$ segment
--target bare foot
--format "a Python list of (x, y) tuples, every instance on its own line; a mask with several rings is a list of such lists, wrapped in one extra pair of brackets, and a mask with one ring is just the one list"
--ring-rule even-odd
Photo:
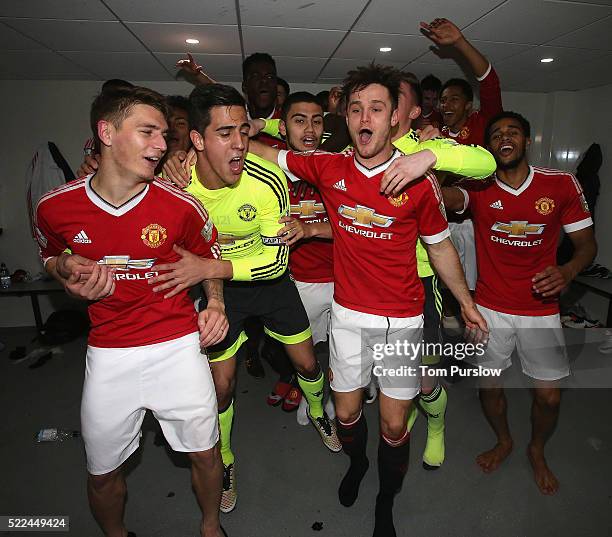
[(476, 460), (477, 463), (485, 473), (490, 473), (496, 470), (512, 451), (512, 441), (508, 442), (499, 442), (491, 449), (480, 454)]
[(536, 483), (541, 493), (547, 495), (553, 495), (558, 491), (559, 483), (557, 479), (547, 465), (544, 455), (543, 450), (529, 445), (527, 451), (527, 455), (532, 466)]

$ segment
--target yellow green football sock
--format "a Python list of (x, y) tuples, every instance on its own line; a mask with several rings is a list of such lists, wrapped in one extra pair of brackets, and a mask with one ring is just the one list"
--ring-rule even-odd
[(438, 467), (442, 465), (445, 457), (445, 445), (444, 441), (445, 419), (445, 413), (447, 405), (447, 394), (445, 389), (439, 383), (431, 393), (420, 397), (420, 406), (426, 412), (428, 425), (427, 440), (423, 458), (424, 464), (430, 467)]
[(415, 422), (418, 417), (418, 410), (414, 401), (409, 412), (407, 423), (407, 430), (410, 432)]
[(308, 413), (315, 419), (323, 416), (323, 400), (324, 378), (322, 370), (321, 369), (316, 379), (310, 380), (298, 374), (298, 383), (308, 403)]
[(223, 410), (219, 412), (219, 422), (221, 446), (220, 450), (224, 466), (227, 466), (234, 463), (234, 455), (231, 449), (231, 434), (234, 412), (234, 405), (233, 399), (228, 406)]

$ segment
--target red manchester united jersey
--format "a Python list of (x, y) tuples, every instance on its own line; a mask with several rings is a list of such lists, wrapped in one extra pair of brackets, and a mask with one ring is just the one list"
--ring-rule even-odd
[[(291, 273), (296, 280), (309, 283), (328, 282), (333, 281), (333, 245), (331, 240), (314, 238), (314, 239), (300, 241), (290, 250), (289, 265)], [(326, 210), (319, 192), (316, 188), (303, 181), (290, 182), (289, 186), (290, 206), (290, 214), (295, 218), (299, 218), (304, 223), (308, 224), (328, 221)]]
[(129, 347), (146, 345), (170, 340), (197, 331), (197, 315), (186, 291), (164, 300), (164, 293), (154, 293), (147, 280), (157, 275), (153, 265), (174, 262), (180, 258), (172, 248), (176, 244), (201, 257), (218, 257), (217, 232), (202, 206), (189, 195), (168, 184), (157, 179), (143, 187), (143, 191), (117, 209), (97, 195), (90, 185), (91, 175), (51, 191), (40, 200), (37, 210), (37, 236), (43, 260), (58, 255), (68, 248), (74, 253), (117, 269), (114, 276), (116, 287), (113, 295), (93, 303), (89, 307), (91, 326), (89, 345), (99, 347)]
[(485, 146), (484, 133), (488, 121), (503, 110), (500, 85), (498, 76), (492, 66), (489, 66), (489, 70), (479, 79), (480, 109), (471, 113), (462, 129), (458, 133), (451, 132), (447, 126), (443, 126), (441, 131), (444, 136), (449, 137), (461, 144)]
[(496, 178), (483, 188), (463, 190), (466, 202), (472, 212), (475, 231), (478, 277), (476, 288), (476, 303), (494, 310), (510, 314), (535, 316), (556, 314), (559, 310), (557, 298), (544, 298), (533, 292), (532, 278), (548, 266), (556, 265), (556, 251), (561, 227), (568, 233), (580, 230), (592, 225), (592, 220), (580, 186), (573, 175), (560, 171), (530, 166), (530, 173), (519, 189), (514, 189)]
[(416, 241), (419, 234), (425, 243), (434, 244), (449, 236), (449, 232), (439, 187), (434, 177), (428, 177), (413, 183), (399, 196), (387, 198), (379, 192), (382, 175), (392, 161), (402, 154), (396, 150), (388, 161), (372, 169), (368, 169), (357, 162), (352, 153), (335, 154), (319, 152), (304, 154), (281, 151), (278, 162), (286, 171), (315, 185), (320, 191), (327, 208), (333, 234), (334, 282), (335, 286), (334, 299), (343, 306), (356, 311), (391, 317), (408, 317), (422, 314), (424, 296), (422, 286), (417, 274), (416, 255)]

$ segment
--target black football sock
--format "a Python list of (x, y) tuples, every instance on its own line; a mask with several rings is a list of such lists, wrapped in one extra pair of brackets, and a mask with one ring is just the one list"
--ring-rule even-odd
[(364, 415), (361, 412), (359, 418), (352, 423), (346, 424), (337, 419), (337, 432), (344, 451), (350, 458), (350, 465), (348, 470), (341, 482), (338, 493), (340, 503), (347, 507), (352, 506), (355, 502), (358, 496), (360, 484), (367, 471), (369, 466), (369, 462), (366, 455), (367, 435), (367, 423)]
[(379, 493), (376, 500), (374, 537), (397, 537), (393, 521), (393, 503), (395, 495), (400, 491), (408, 467), (410, 443), (410, 436), (407, 430), (399, 440), (392, 440), (381, 435), (380, 440), (378, 454), (379, 484)]

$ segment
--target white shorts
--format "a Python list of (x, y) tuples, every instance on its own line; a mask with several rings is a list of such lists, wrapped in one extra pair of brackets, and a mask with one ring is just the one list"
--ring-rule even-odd
[(484, 354), (477, 359), (477, 363), (484, 368), (505, 370), (511, 366), (511, 356), (515, 349), (521, 361), (522, 369), (525, 375), (538, 380), (551, 381), (563, 378), (570, 374), (569, 360), (566, 352), (565, 341), (559, 315), (533, 316), (525, 316), (503, 313), (478, 305), (478, 309), (486, 320), (490, 331), (488, 344)]
[(330, 282), (314, 283), (302, 282), (295, 280), (295, 284), (300, 296), (308, 317), (311, 326), (313, 343), (314, 344), (327, 340), (329, 328), (331, 311), (334, 289), (334, 283)]
[(95, 475), (106, 474), (119, 467), (139, 446), (140, 432), (146, 409), (150, 409), (158, 421), (169, 444), (175, 451), (196, 452), (212, 449), (218, 441), (218, 419), (216, 395), (207, 357), (200, 353), (199, 338), (197, 332), (173, 340), (150, 345), (128, 348), (110, 348), (88, 347), (81, 408), (81, 429), (86, 451), (88, 473)]
[(330, 385), (332, 390), (338, 392), (351, 392), (365, 387), (370, 383), (372, 372), (376, 375), (381, 392), (392, 399), (411, 400), (420, 392), (420, 376), (421, 354), (406, 353), (402, 348), (399, 352), (388, 350), (384, 353), (382, 347), (386, 345), (395, 347), (396, 344), (418, 345), (422, 343), (423, 315), (404, 318), (387, 317), (364, 313), (345, 308), (335, 302), (332, 303), (330, 337)]
[(460, 223), (449, 223), (449, 227), (451, 235), (450, 237), (457, 251), (466, 279), (469, 289), (474, 290), (476, 285), (477, 275), (477, 267), (474, 230), (472, 220), (468, 219)]

